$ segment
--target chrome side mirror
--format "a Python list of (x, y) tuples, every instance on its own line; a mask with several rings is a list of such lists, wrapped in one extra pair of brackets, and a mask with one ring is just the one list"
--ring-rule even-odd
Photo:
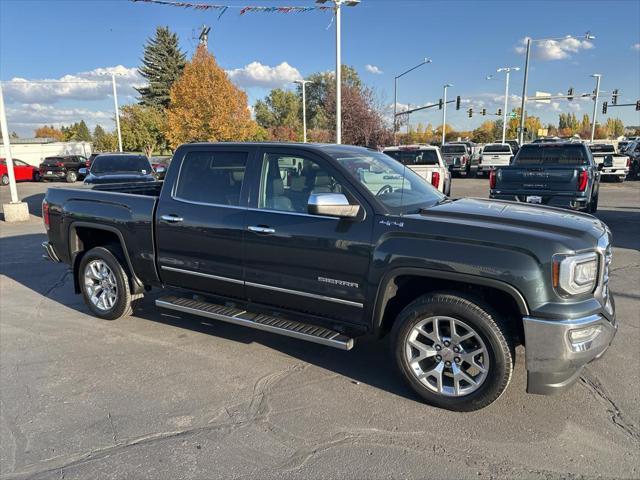
[(357, 217), (360, 211), (360, 205), (351, 205), (345, 195), (341, 193), (313, 193), (309, 196), (308, 203), (308, 213), (315, 215), (320, 215), (344, 218), (353, 218)]
[(86, 176), (88, 173), (88, 169), (84, 167), (80, 168), (78, 170), (79, 175), (84, 176)]

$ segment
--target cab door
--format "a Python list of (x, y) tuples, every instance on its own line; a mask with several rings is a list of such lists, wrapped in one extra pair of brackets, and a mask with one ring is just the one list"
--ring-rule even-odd
[[(370, 208), (363, 199), (350, 190), (347, 181), (332, 169), (329, 161), (313, 153), (286, 147), (264, 147), (257, 153), (255, 171), (260, 173), (253, 181), (251, 204), (247, 213), (244, 249), (245, 253), (245, 274), (247, 297), (254, 302), (353, 323), (362, 323), (368, 271), (371, 260), (373, 219)], [(361, 204), (363, 215), (356, 220), (308, 214), (307, 208), (310, 193), (345, 193), (350, 202)]]
[(251, 147), (225, 147), (214, 145), (191, 146), (175, 155), (172, 166), (168, 173), (157, 208), (156, 219), (157, 262), (162, 283), (170, 286), (241, 299), (245, 298), (243, 266), (243, 242), (247, 220), (247, 168), (254, 151)]

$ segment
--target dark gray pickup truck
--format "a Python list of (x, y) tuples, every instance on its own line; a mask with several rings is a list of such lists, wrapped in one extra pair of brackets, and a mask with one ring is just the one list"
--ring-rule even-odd
[(541, 143), (524, 145), (509, 165), (493, 170), (490, 175), (490, 198), (495, 199), (508, 200), (566, 208), (594, 213), (597, 209), (601, 171), (604, 165), (596, 165), (591, 152), (585, 144), (572, 142), (570, 143)]
[(43, 217), (49, 239), (43, 245), (50, 259), (71, 265), (76, 289), (94, 315), (107, 320), (129, 315), (136, 299), (152, 288), (167, 289), (155, 302), (158, 307), (249, 327), (348, 350), (357, 338), (390, 335), (394, 360), (401, 375), (427, 403), (462, 412), (481, 408), (495, 401), (508, 386), (514, 368), (515, 346), (525, 345), (529, 393), (547, 394), (565, 389), (576, 380), (585, 364), (604, 354), (616, 331), (614, 303), (608, 286), (612, 236), (604, 223), (589, 215), (533, 205), (474, 199), (449, 199), (409, 169), (382, 153), (359, 147), (301, 144), (185, 144), (176, 151), (163, 183), (94, 186), (77, 189), (49, 189), (43, 202)]

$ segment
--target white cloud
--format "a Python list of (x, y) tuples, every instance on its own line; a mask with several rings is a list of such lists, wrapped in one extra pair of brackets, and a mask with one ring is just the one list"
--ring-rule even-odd
[(111, 73), (115, 73), (119, 96), (127, 97), (137, 95), (134, 87), (143, 86), (146, 82), (138, 72), (136, 68), (129, 68), (119, 65), (111, 67), (98, 68), (88, 71), (65, 75), (59, 78), (29, 79), (16, 77), (7, 82), (3, 82), (3, 89), (8, 102), (51, 104), (63, 99), (76, 100), (103, 100), (112, 94)]
[[(536, 42), (532, 45), (532, 52), (535, 57), (542, 60), (559, 60), (568, 58), (573, 54), (577, 53), (581, 50), (588, 50), (594, 48), (594, 44), (587, 40), (582, 40), (569, 36), (561, 40), (547, 40)], [(527, 37), (521, 40), (520, 44), (515, 47), (515, 51), (520, 54), (524, 54), (526, 50), (525, 46), (527, 42)]]
[(640, 51), (640, 43), (637, 43), (633, 44), (631, 48), (636, 51)]
[(366, 65), (365, 66), (365, 70), (370, 73), (375, 74), (383, 74), (383, 71), (377, 66), (369, 64), (368, 64)]
[(226, 71), (231, 80), (237, 85), (244, 88), (256, 87), (271, 88), (282, 87), (302, 78), (300, 72), (286, 62), (283, 62), (278, 65), (273, 67), (261, 64), (260, 62), (255, 61), (243, 67)]

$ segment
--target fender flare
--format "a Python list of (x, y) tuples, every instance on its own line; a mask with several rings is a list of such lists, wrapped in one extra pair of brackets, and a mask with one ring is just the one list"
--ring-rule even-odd
[(505, 292), (515, 301), (520, 313), (523, 317), (529, 315), (530, 311), (527, 303), (524, 297), (517, 288), (508, 283), (495, 279), (474, 275), (456, 272), (410, 267), (399, 267), (386, 272), (383, 276), (378, 286), (373, 312), (373, 328), (374, 332), (379, 332), (382, 324), (383, 314), (388, 302), (391, 297), (389, 287), (398, 276), (406, 275), (456, 281), (479, 286), (493, 288)]
[(80, 221), (76, 221), (70, 224), (68, 231), (69, 258), (74, 274), (74, 287), (79, 294), (79, 285), (75, 273), (79, 264), (78, 259), (78, 253), (81, 251), (77, 248), (78, 237), (76, 231), (77, 228), (91, 228), (91, 229), (107, 231), (116, 235), (120, 243), (127, 266), (131, 276), (131, 283), (132, 293), (137, 293), (143, 288), (143, 284), (136, 274), (134, 269), (126, 247), (126, 243), (121, 232), (116, 227), (90, 222)]

